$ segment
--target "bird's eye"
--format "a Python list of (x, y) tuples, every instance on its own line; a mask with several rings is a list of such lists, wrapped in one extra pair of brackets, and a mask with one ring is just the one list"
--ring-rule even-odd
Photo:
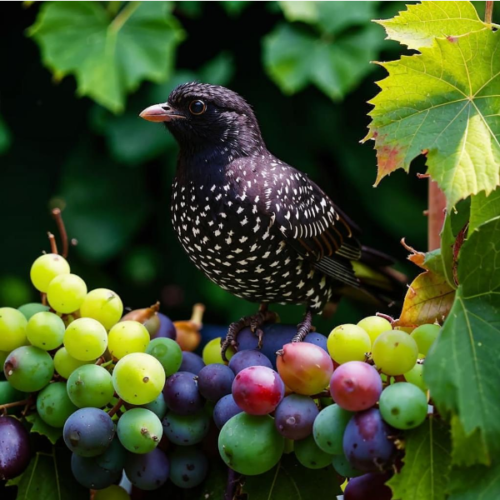
[(205, 103), (203, 101), (199, 100), (195, 100), (190, 103), (189, 107), (189, 111), (194, 115), (200, 115), (204, 113), (206, 111), (207, 107)]

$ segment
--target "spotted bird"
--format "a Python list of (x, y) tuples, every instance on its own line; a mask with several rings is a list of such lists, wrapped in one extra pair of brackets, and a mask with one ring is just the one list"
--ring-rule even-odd
[[(261, 304), (259, 313), (231, 324), (223, 351), (231, 344), (236, 345), (235, 336), (243, 327), (248, 326), (261, 335), (260, 325), (274, 317), (267, 307), (271, 303), (306, 304), (306, 313), (294, 340), (301, 340), (310, 330), (312, 313), (321, 312), (328, 301), (337, 299), (349, 289), (384, 300), (394, 278), (386, 267), (392, 262), (377, 252), (362, 247), (357, 237), (358, 230), (321, 189), (303, 173), (277, 158), (266, 148), (257, 120), (251, 107), (240, 95), (224, 87), (194, 82), (182, 84), (173, 90), (165, 103), (148, 107), (139, 116), (152, 122), (163, 122), (180, 146), (176, 175), (172, 187), (171, 210), (172, 222), (181, 244), (196, 267), (220, 287), (244, 299)], [(355, 271), (361, 264), (364, 260), (374, 268), (371, 281), (358, 278)]]

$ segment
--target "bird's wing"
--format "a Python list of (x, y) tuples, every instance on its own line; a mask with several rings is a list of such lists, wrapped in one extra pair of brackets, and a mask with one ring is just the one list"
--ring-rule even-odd
[(357, 230), (337, 208), (324, 192), (303, 173), (283, 164), (278, 164), (273, 168), (269, 169), (266, 176), (267, 184), (265, 192), (266, 211), (273, 217), (275, 226), (280, 230), (287, 243), (306, 259), (312, 261), (317, 269), (342, 282), (354, 286), (359, 286), (359, 282), (354, 273), (350, 261), (361, 259), (361, 246), (353, 233)]

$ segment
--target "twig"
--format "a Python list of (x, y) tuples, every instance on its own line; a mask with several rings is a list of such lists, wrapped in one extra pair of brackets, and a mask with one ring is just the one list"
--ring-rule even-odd
[(115, 415), (115, 414), (120, 408), (124, 403), (122, 399), (120, 398), (119, 398), (116, 404), (112, 407), (108, 413), (109, 416), (111, 417)]
[(227, 479), (226, 488), (224, 496), (224, 500), (233, 500), (235, 497), (235, 493), (236, 487), (240, 479), (240, 475), (228, 467), (228, 472)]
[(429, 178), (429, 192), (428, 196), (429, 202), (428, 225), (428, 250), (431, 251), (440, 247), (440, 235), (445, 218), (446, 198), (444, 194), (436, 183)]
[(28, 407), (34, 402), (34, 398), (31, 394), (29, 397), (23, 400), (4, 404), (0, 406), (0, 412), (1, 410), (5, 416), (7, 413), (7, 409), (15, 407), (23, 406)]
[(58, 207), (52, 210), (52, 215), (55, 220), (58, 229), (62, 244), (63, 251), (62, 252), (62, 256), (67, 259), (68, 253), (68, 239), (67, 234), (64, 223), (62, 218), (61, 211)]
[(492, 23), (492, 16), (493, 12), (494, 2), (493, 0), (487, 0), (486, 2), (485, 15), (485, 23), (489, 25), (493, 24)]
[(48, 236), (51, 248), (51, 252), (54, 254), (58, 254), (57, 244), (54, 235), (50, 232), (48, 232)]

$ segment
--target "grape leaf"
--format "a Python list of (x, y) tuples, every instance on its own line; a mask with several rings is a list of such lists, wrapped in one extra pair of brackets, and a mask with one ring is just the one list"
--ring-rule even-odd
[(10, 146), (11, 142), (11, 135), (9, 130), (5, 122), (0, 115), (0, 155), (6, 152)]
[(220, 3), (223, 8), (230, 17), (238, 17), (251, 3), (250, 1), (242, 0), (228, 0), (220, 2)]
[(485, 28), (486, 24), (481, 21), (474, 6), (468, 1), (427, 1), (414, 5), (408, 5), (408, 9), (392, 19), (376, 21), (386, 29), (388, 39), (395, 40), (407, 46), (411, 49), (419, 49), (423, 47), (430, 47), (436, 37), (458, 36)]
[(471, 205), (469, 227), (470, 233), (483, 223), (491, 219), (500, 215), (500, 188), (498, 188), (488, 196), (483, 192), (479, 193), (471, 199)]
[(126, 2), (122, 10), (114, 17), (101, 2), (47, 2), (43, 4), (35, 24), (30, 28), (29, 33), (40, 45), (44, 62), (59, 79), (72, 73), (77, 81), (79, 94), (88, 96), (115, 113), (123, 110), (126, 94), (136, 89), (143, 80), (161, 82), (167, 79), (173, 68), (175, 49), (185, 35), (176, 19), (168, 13), (172, 6), (167, 2)]
[(481, 465), (468, 468), (461, 468), (453, 469), (450, 476), (450, 486), (449, 488), (452, 493), (448, 500), (498, 500), (500, 489), (500, 461), (497, 460), (491, 467), (479, 466)]
[(30, 432), (39, 434), (47, 437), (52, 444), (55, 444), (62, 435), (62, 428), (55, 428), (45, 423), (37, 413), (32, 414), (27, 416), (26, 419), (29, 422), (33, 424), (30, 430)]
[(382, 90), (371, 102), (375, 107), (370, 113), (372, 119), (366, 139), (374, 139), (378, 162), (377, 184), (387, 175), (400, 168), (408, 171), (412, 160), (423, 152), (427, 153), (428, 172), (446, 195), (449, 209), (460, 200), (484, 190), (488, 195), (500, 182), (500, 121), (498, 111), (500, 104), (500, 59), (497, 55), (500, 48), (500, 34), (486, 29), (468, 35), (443, 39), (436, 39), (432, 48), (422, 48), (422, 54), (404, 57), (399, 60), (380, 64), (389, 71), (389, 76), (378, 84)]
[(270, 77), (281, 89), (285, 94), (293, 94), (302, 90), (310, 84), (314, 84), (322, 91), (332, 99), (340, 99), (355, 87), (372, 68), (369, 61), (375, 57), (382, 40), (374, 26), (368, 26), (351, 34), (341, 37), (333, 43), (301, 31), (295, 27), (285, 24), (280, 24), (264, 39), (263, 62)]
[(392, 488), (394, 500), (445, 500), (450, 464), (450, 441), (449, 430), (443, 422), (431, 417), (424, 422), (421, 426), (405, 433), (405, 450), (404, 465), (400, 473), (393, 476), (387, 484)]
[(324, 497), (333, 498), (337, 495), (342, 495), (336, 474), (332, 467), (314, 470), (305, 468), (298, 462), (293, 454), (283, 455), (279, 464), (269, 472), (258, 476), (250, 476), (245, 479), (243, 490), (248, 496), (248, 500), (266, 500), (270, 499), (277, 500), (307, 500)]
[[(454, 446), (452, 459), (454, 464), (463, 465), (466, 456), (472, 456), (474, 461), (487, 464), (500, 452), (500, 402), (498, 398), (498, 388), (500, 384), (500, 365), (497, 360), (500, 349), (500, 265), (498, 257), (500, 253), (500, 216), (478, 227), (469, 236), (461, 250), (458, 266), (459, 286), (452, 309), (433, 348), (426, 359), (424, 377), (434, 402), (442, 414), (455, 416), (455, 431), (452, 436)], [(470, 439), (474, 434), (477, 439)]]

